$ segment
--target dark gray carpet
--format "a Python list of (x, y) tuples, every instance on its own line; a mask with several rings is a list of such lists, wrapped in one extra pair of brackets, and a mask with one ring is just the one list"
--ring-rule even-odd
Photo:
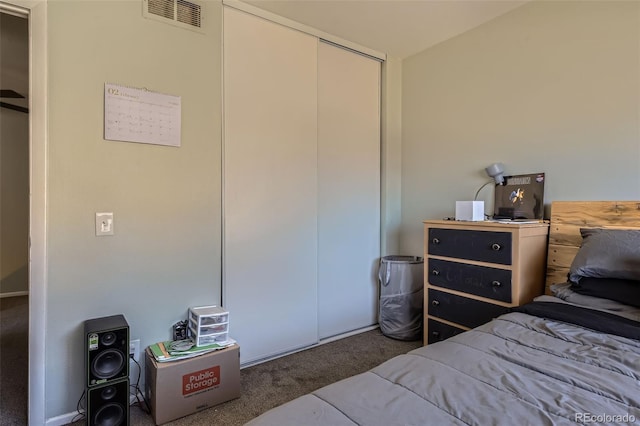
[[(328, 384), (365, 371), (399, 354), (405, 353), (422, 345), (421, 341), (406, 342), (389, 338), (383, 335), (378, 328), (367, 332), (322, 345), (241, 370), (241, 397), (169, 423), (176, 426), (242, 425), (251, 419), (270, 409)], [(28, 334), (28, 296), (0, 299), (0, 426), (22, 426), (27, 424)], [(134, 405), (131, 409), (131, 426), (154, 426), (153, 418)], [(84, 425), (82, 420), (73, 425)]]
[(0, 298), (0, 426), (22, 426), (27, 424), (28, 372), (28, 296)]
[[(384, 336), (379, 329), (370, 331), (319, 346), (241, 370), (241, 394), (240, 398), (174, 421), (167, 424), (178, 426), (208, 426), (213, 424), (229, 426), (242, 425), (253, 418), (274, 407), (326, 385), (350, 376), (366, 371), (383, 362), (397, 355), (405, 353), (422, 345), (421, 341), (408, 342), (395, 340)], [(137, 408), (131, 408), (131, 425), (154, 425), (152, 418)]]

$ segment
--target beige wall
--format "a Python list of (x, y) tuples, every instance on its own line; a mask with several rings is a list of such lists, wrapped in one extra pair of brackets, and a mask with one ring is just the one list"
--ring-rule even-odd
[[(49, 114), (47, 250), (48, 254), (48, 274), (46, 325), (46, 419), (72, 412), (83, 390), (83, 356), (82, 327), (85, 319), (123, 313), (131, 327), (131, 339), (141, 338), (141, 347), (169, 338), (171, 325), (186, 316), (187, 307), (219, 303), (221, 295), (221, 169), (221, 5), (219, 1), (206, 2), (201, 13), (205, 34), (142, 18), (142, 1), (92, 1), (54, 0), (48, 4)], [(182, 147), (174, 147), (107, 141), (103, 139), (103, 91), (105, 82), (121, 84), (182, 96)], [(112, 211), (115, 216), (115, 236), (97, 238), (94, 231), (95, 212)]]
[[(482, 170), (493, 162), (502, 161), (510, 174), (546, 172), (545, 205), (554, 200), (588, 200), (607, 199), (636, 200), (640, 198), (640, 141), (639, 137), (640, 53), (640, 2), (558, 2), (536, 1), (403, 61), (402, 138), (402, 246), (405, 252), (422, 253), (422, 219), (454, 216), (455, 200), (472, 200), (476, 190), (488, 179)], [(492, 189), (488, 186), (478, 198), (487, 200), (487, 211), (491, 211)]]
[(29, 129), (28, 114), (22, 112), (0, 108), (0, 295), (28, 292), (28, 244), (29, 222), (29, 165), (29, 155), (28, 151), (29, 141)]
[[(29, 213), (29, 117), (27, 113), (0, 107), (0, 295), (28, 292), (28, 247)], [(12, 89), (24, 96), (28, 96), (28, 77), (24, 74), (28, 67), (28, 23), (26, 19), (7, 14), (0, 14), (0, 89)], [(28, 105), (26, 99), (18, 99), (2, 98), (3, 102), (23, 107)]]

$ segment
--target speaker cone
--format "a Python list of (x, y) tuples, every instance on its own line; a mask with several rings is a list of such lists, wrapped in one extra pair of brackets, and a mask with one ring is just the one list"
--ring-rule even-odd
[(103, 333), (100, 337), (100, 343), (104, 346), (110, 346), (114, 343), (116, 342), (116, 334), (113, 332), (105, 332), (107, 333)]
[(114, 403), (109, 403), (100, 408), (95, 414), (92, 419), (93, 421), (92, 425), (101, 426), (117, 426), (123, 424), (125, 416), (125, 412), (123, 408), (120, 404)]
[(109, 400), (115, 397), (117, 393), (116, 387), (114, 386), (109, 386), (102, 389), (100, 397), (104, 400)]
[(122, 352), (114, 349), (109, 349), (97, 355), (93, 360), (91, 367), (91, 371), (93, 375), (100, 379), (108, 379), (114, 376), (122, 370), (125, 361)]

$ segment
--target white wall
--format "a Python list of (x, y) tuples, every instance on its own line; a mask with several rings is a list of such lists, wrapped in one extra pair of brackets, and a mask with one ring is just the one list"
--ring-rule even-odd
[[(142, 18), (142, 0), (109, 1), (49, 0), (47, 10), (49, 72), (48, 77), (48, 102), (49, 108), (47, 197), (48, 205), (46, 323), (45, 418), (51, 419), (74, 411), (83, 388), (82, 327), (85, 319), (123, 313), (131, 326), (131, 338), (140, 338), (142, 347), (170, 337), (170, 325), (183, 317), (188, 306), (220, 303), (221, 193), (221, 5), (219, 0), (204, 1), (203, 18), (205, 35)], [(108, 141), (103, 140), (103, 86), (106, 81), (182, 96), (182, 147), (176, 148)], [(387, 198), (383, 203), (390, 232), (383, 250), (391, 255), (399, 251), (400, 155), (400, 101), (401, 61), (389, 60), (385, 80), (387, 102), (384, 113), (391, 124), (386, 128), (384, 148)], [(115, 212), (115, 237), (94, 237), (94, 213), (102, 210)]]
[[(219, 1), (206, 2), (201, 13), (205, 34), (142, 18), (142, 0), (94, 1), (54, 0), (48, 3), (49, 115), (47, 248), (48, 252), (48, 282), (46, 306), (46, 419), (74, 411), (83, 389), (83, 354), (82, 327), (85, 319), (123, 313), (131, 327), (131, 339), (140, 338), (143, 348), (154, 342), (170, 338), (171, 325), (186, 316), (187, 307), (220, 303), (221, 247), (221, 6)], [(182, 97), (182, 146), (178, 148), (152, 145), (107, 141), (103, 139), (103, 91), (105, 82), (141, 87)], [(111, 210), (115, 216), (115, 236), (95, 237), (94, 214)]]
[[(205, 35), (142, 18), (142, 0), (108, 1), (50, 0), (48, 6), (49, 105), (48, 202), (48, 288), (46, 306), (46, 418), (72, 412), (82, 391), (82, 324), (85, 319), (123, 312), (131, 326), (131, 338), (141, 338), (143, 347), (169, 336), (171, 324), (183, 317), (188, 306), (220, 302), (220, 202), (221, 6), (218, 0), (204, 2)], [(453, 215), (454, 200), (469, 199), (486, 179), (482, 168), (495, 161), (503, 161), (510, 173), (547, 172), (546, 202), (562, 199), (638, 199), (640, 192), (639, 100), (640, 88), (638, 4), (634, 2), (535, 2), (399, 63), (391, 60), (385, 65), (383, 123), (383, 253), (388, 254), (420, 254), (422, 250), (422, 219)], [(174, 148), (102, 140), (103, 83), (119, 83), (182, 96), (182, 147)], [(116, 236), (99, 238), (94, 237), (94, 215), (98, 211), (114, 211)], [(402, 200), (402, 222), (397, 219)]]
[[(472, 200), (476, 191), (487, 179), (483, 168), (500, 160), (511, 174), (546, 172), (545, 205), (554, 200), (636, 200), (640, 198), (640, 108), (640, 3), (607, 1), (559, 2), (535, 1), (472, 30), (403, 61), (402, 88), (402, 247), (406, 253), (422, 253), (422, 219), (454, 216), (455, 200)], [(479, 196), (488, 202), (487, 211), (491, 211), (492, 190), (489, 186)]]

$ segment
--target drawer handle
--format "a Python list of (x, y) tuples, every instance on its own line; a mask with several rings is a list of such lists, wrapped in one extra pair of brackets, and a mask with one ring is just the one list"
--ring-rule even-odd
[(433, 335), (431, 336), (438, 337), (440, 336), (440, 333), (437, 331), (433, 331), (431, 334)]
[(500, 282), (496, 280), (492, 281), (493, 288), (494, 287), (500, 287), (502, 286), (501, 282)]
[(432, 275), (437, 276), (441, 273), (436, 269), (435, 269), (433, 270), (432, 271)]
[(502, 249), (501, 245), (497, 243), (493, 243), (491, 247), (494, 251), (498, 251)]
[(439, 301), (435, 300), (433, 300), (432, 303), (433, 306), (437, 306), (441, 303)]
[(440, 242), (441, 241), (437, 238), (433, 238), (432, 241), (433, 244), (439, 244)]

